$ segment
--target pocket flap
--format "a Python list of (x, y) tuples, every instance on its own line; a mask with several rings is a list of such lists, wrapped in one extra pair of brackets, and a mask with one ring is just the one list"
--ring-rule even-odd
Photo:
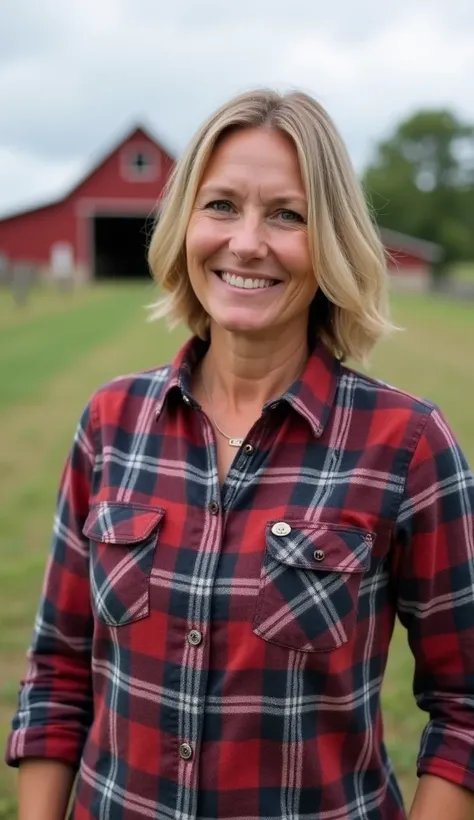
[(309, 522), (288, 520), (285, 528), (280, 527), (280, 531), (291, 528), (289, 532), (282, 535), (273, 533), (273, 528), (277, 529), (278, 522), (267, 522), (267, 545), (270, 555), (276, 560), (286, 565), (304, 569), (349, 573), (363, 573), (368, 569), (371, 548), (375, 540), (375, 534), (367, 530), (348, 526), (322, 523), (313, 524)]
[(136, 544), (147, 539), (150, 535), (160, 524), (165, 512), (162, 508), (151, 508), (145, 505), (114, 502), (101, 502), (91, 508), (84, 525), (83, 530), (84, 535), (90, 539), (95, 541), (112, 544)]

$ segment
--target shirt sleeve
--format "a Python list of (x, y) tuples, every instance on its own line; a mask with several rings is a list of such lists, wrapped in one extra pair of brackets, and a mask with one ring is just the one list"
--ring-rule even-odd
[(61, 476), (51, 547), (31, 645), (27, 655), (28, 663), (25, 677), (21, 684), (18, 706), (7, 743), (6, 762), (14, 767), (24, 758), (31, 757), (57, 759), (77, 767), (92, 717), (91, 656), (92, 620), (88, 574), (88, 545), (81, 531), (88, 511), (92, 476), (95, 458), (90, 404), (84, 412), (78, 425), (73, 443)]
[(416, 446), (408, 473), (406, 488), (397, 519), (395, 537), (398, 560), (398, 615), (408, 632), (409, 644), (415, 660), (414, 693), (418, 706), (429, 714), (429, 719), (422, 736), (417, 766), (418, 775), (427, 774), (435, 775), (474, 791), (474, 479), (465, 457), (441, 413), (436, 408), (430, 415)]

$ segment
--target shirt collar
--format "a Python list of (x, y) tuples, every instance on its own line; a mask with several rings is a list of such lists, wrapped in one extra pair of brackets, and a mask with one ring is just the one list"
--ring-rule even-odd
[(181, 348), (176, 355), (169, 370), (168, 374), (155, 407), (155, 416), (157, 421), (161, 415), (166, 401), (171, 392), (179, 391), (182, 399), (187, 405), (199, 408), (199, 404), (194, 399), (191, 393), (191, 374), (208, 349), (209, 343), (202, 340), (197, 337), (191, 337)]
[[(340, 373), (340, 363), (321, 341), (317, 341), (311, 353), (302, 374), (281, 396), (266, 403), (262, 409), (275, 408), (285, 400), (301, 416), (307, 421), (316, 437), (322, 434), (327, 423), (334, 401)], [(187, 341), (177, 354), (173, 362), (155, 409), (157, 421), (161, 414), (168, 395), (177, 389), (186, 405), (200, 408), (191, 393), (191, 373), (207, 351), (209, 343), (194, 337)]]
[(317, 341), (311, 352), (303, 372), (299, 379), (293, 383), (277, 402), (273, 401), (266, 404), (264, 408), (277, 404), (281, 401), (286, 401), (292, 406), (294, 410), (308, 422), (315, 437), (321, 436), (329, 418), (334, 402), (340, 374), (341, 364), (321, 341)]

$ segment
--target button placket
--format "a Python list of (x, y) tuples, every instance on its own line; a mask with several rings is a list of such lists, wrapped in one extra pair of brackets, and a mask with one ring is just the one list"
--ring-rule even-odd
[[(179, 677), (179, 681), (173, 681), (179, 700), (177, 710), (177, 753), (176, 758), (179, 769), (179, 789), (197, 788), (198, 782), (198, 763), (200, 754), (202, 730), (206, 708), (206, 696), (209, 673), (208, 661), (210, 614), (208, 608), (208, 589), (199, 582), (195, 574), (197, 570), (195, 562), (190, 562), (183, 570), (187, 577), (187, 591), (183, 593), (182, 603), (186, 608), (189, 620), (181, 638), (181, 657), (182, 673)], [(221, 496), (221, 488), (217, 478), (218, 468), (214, 447), (206, 447), (203, 453), (209, 475), (214, 474), (216, 478), (209, 490), (209, 495), (195, 515), (201, 517), (203, 526), (202, 541), (208, 551), (207, 578), (215, 578), (220, 557), (225, 506)], [(199, 417), (203, 427), (203, 433), (207, 434), (209, 421), (202, 409), (198, 406)], [(186, 715), (188, 703), (195, 703), (196, 712), (191, 723)], [(191, 407), (196, 407), (196, 403), (193, 399)]]
[(193, 754), (193, 750), (190, 744), (185, 742), (185, 743), (180, 744), (179, 751), (180, 756), (183, 760), (188, 761), (192, 758)]
[(188, 634), (187, 638), (188, 642), (191, 646), (196, 647), (200, 645), (203, 639), (203, 635), (199, 630), (193, 629)]

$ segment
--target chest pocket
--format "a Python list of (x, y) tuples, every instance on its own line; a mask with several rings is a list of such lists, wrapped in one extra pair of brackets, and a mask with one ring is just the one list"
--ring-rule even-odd
[(164, 509), (114, 502), (102, 502), (92, 508), (83, 527), (83, 533), (90, 541), (90, 574), (92, 605), (98, 619), (112, 626), (121, 626), (148, 616), (149, 608), (150, 577), (161, 523), (164, 513)]
[(255, 633), (267, 641), (286, 647), (306, 652), (329, 651), (336, 649), (348, 642), (352, 635), (357, 621), (358, 597), (362, 578), (369, 565), (371, 547), (376, 536), (367, 530), (337, 525), (290, 521), (286, 522), (268, 522), (266, 530), (266, 550), (261, 576), (253, 627)]

